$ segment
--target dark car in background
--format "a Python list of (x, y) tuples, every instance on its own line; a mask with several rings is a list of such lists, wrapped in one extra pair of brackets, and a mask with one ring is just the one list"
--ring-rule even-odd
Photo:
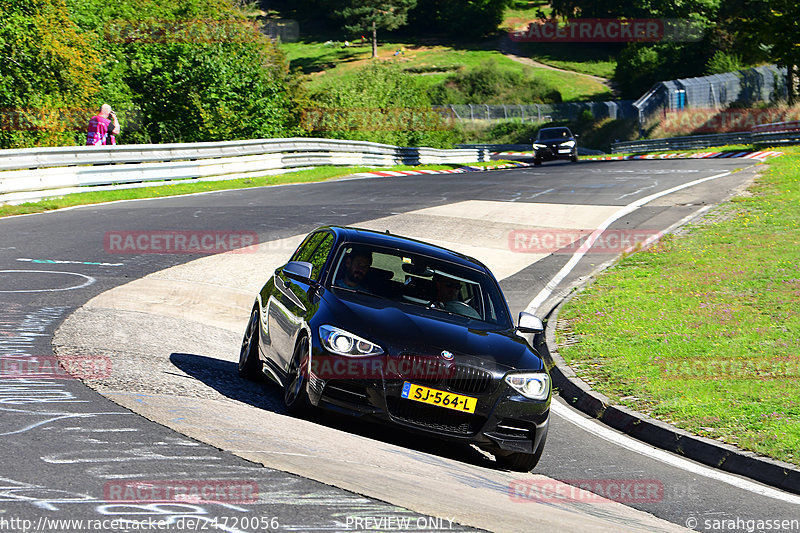
[(550, 127), (540, 129), (533, 143), (534, 165), (541, 165), (542, 161), (549, 161), (562, 159), (574, 162), (578, 161), (577, 137), (566, 127)]
[(391, 234), (344, 227), (321, 227), (308, 235), (286, 264), (275, 271), (257, 296), (243, 341), (238, 366), (240, 376), (253, 379), (267, 376), (283, 387), (286, 410), (295, 414), (311, 406), (386, 423), (394, 427), (452, 441), (476, 445), (494, 454), (500, 464), (512, 469), (530, 470), (539, 462), (546, 440), (552, 391), (550, 377), (540, 356), (521, 333), (542, 333), (542, 320), (524, 311), (515, 327), (500, 287), (488, 268), (474, 259), (443, 248)]

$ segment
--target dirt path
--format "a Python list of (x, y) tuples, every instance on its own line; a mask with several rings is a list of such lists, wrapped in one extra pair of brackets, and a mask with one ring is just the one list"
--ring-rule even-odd
[(606, 78), (555, 67), (536, 61), (528, 57), (520, 55), (519, 46), (506, 35), (498, 40), (498, 48), (500, 52), (514, 61), (534, 67), (547, 69), (561, 72), (574, 74), (595, 80), (609, 88), (615, 96), (618, 94), (616, 84)]

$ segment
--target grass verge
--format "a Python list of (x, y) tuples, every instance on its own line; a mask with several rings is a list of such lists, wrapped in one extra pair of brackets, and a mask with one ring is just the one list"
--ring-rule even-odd
[(692, 432), (785, 461), (800, 464), (800, 291), (800, 147), (780, 148), (784, 155), (771, 161), (748, 192), (723, 205), (678, 236), (667, 236), (657, 246), (625, 258), (601, 276), (562, 309), (557, 336), (560, 353), (584, 381), (616, 402)]
[[(321, 167), (279, 175), (232, 180), (201, 182), (190, 180), (177, 180), (168, 185), (106, 191), (97, 191), (71, 194), (61, 197), (15, 205), (0, 205), (0, 217), (35, 213), (75, 206), (104, 203), (114, 201), (172, 196), (222, 190), (230, 190), (283, 184), (316, 182), (343, 177), (357, 173), (379, 170), (448, 170), (465, 165), (447, 165), (401, 166), (375, 168), (369, 167)], [(510, 161), (496, 160), (469, 164), (470, 166), (489, 167), (499, 166)]]

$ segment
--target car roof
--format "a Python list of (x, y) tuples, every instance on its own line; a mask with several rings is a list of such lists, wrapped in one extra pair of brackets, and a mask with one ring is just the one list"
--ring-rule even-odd
[(488, 268), (476, 259), (445, 248), (428, 243), (386, 232), (380, 232), (354, 227), (332, 226), (326, 226), (318, 229), (326, 229), (333, 232), (337, 238), (337, 242), (358, 243), (369, 245), (379, 246), (407, 251), (449, 261), (463, 266), (489, 272)]

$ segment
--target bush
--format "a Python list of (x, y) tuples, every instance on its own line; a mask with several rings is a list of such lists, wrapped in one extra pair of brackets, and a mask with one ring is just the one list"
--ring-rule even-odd
[(706, 62), (705, 75), (719, 74), (736, 71), (744, 68), (742, 61), (741, 56), (734, 54), (729, 54), (719, 50)]
[(313, 96), (319, 107), (304, 110), (302, 125), (308, 135), (342, 139), (362, 140), (404, 146), (425, 146), (446, 148), (459, 140), (453, 126), (447, 118), (431, 110), (431, 103), (424, 88), (419, 84), (414, 76), (403, 73), (397, 65), (380, 62), (374, 62), (358, 71), (358, 75)]
[(436, 105), (459, 104), (518, 104), (529, 105), (539, 103), (555, 103), (563, 101), (560, 93), (540, 80), (514, 70), (501, 70), (493, 62), (485, 61), (476, 67), (462, 71), (450, 76), (442, 83), (431, 90), (431, 99)]

